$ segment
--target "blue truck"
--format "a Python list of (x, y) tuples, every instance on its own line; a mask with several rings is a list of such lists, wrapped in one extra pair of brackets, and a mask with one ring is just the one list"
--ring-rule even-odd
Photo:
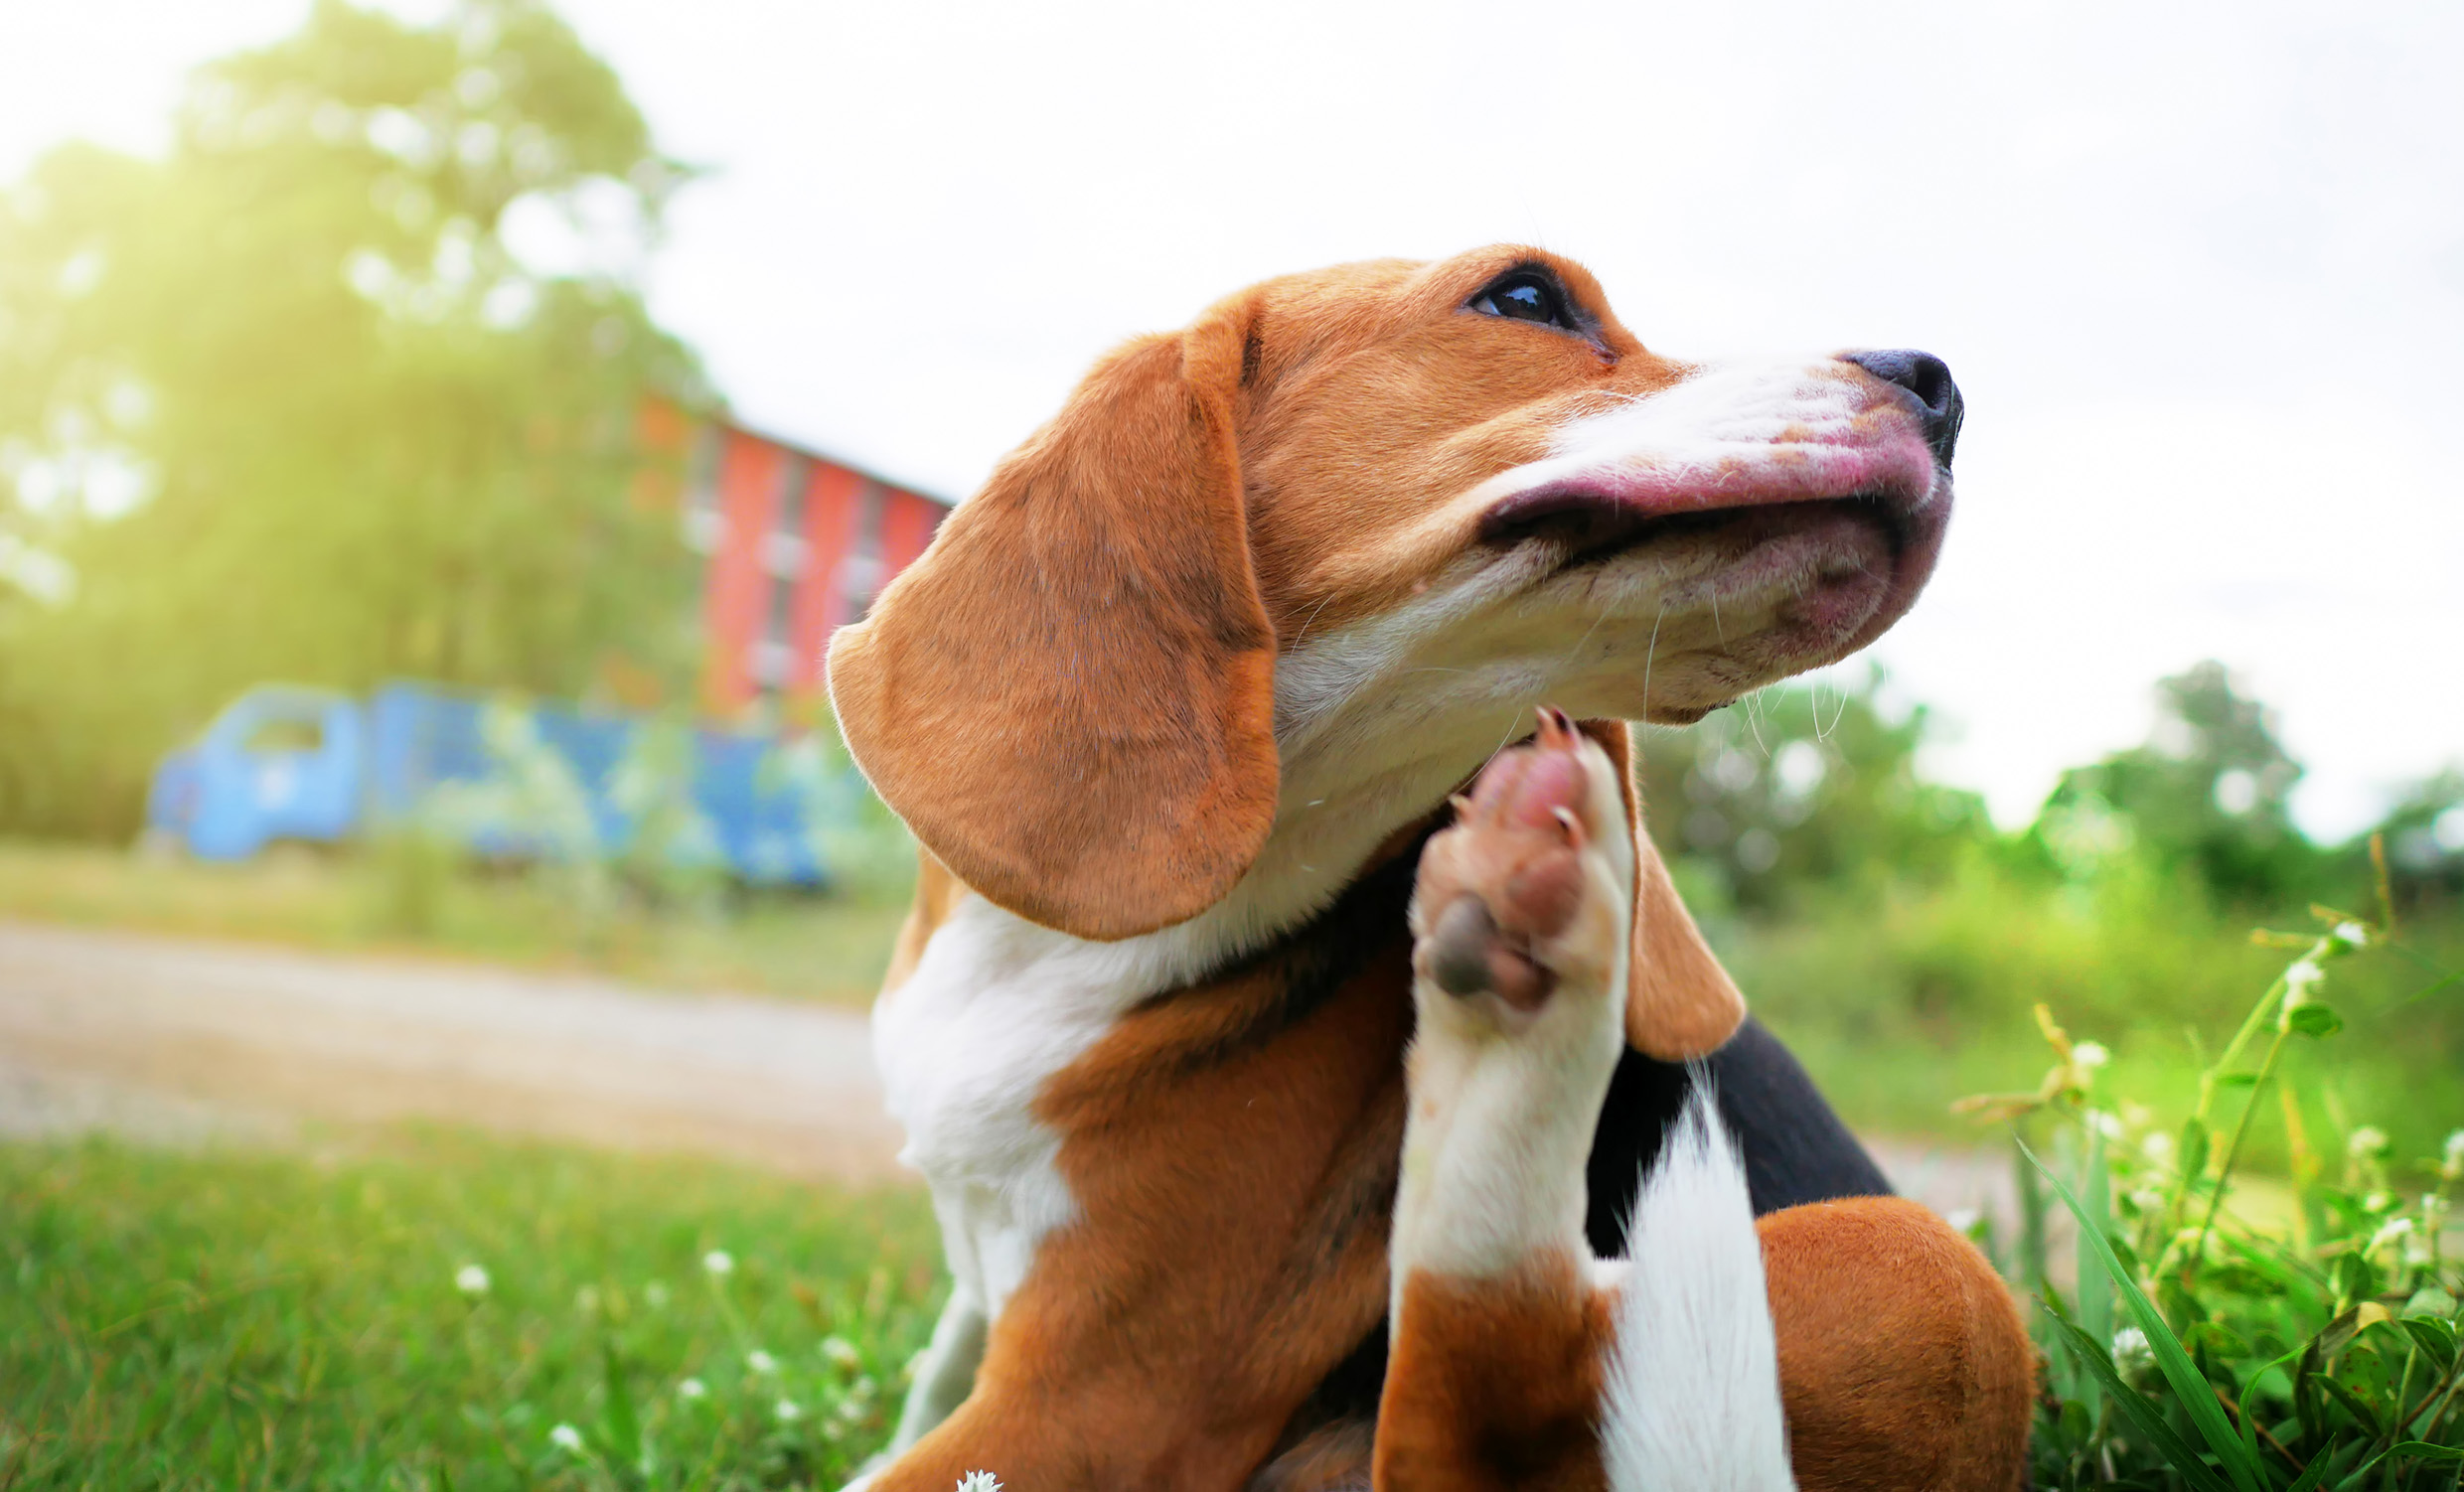
[[(148, 836), (206, 860), (243, 860), (278, 840), (332, 845), (391, 825), (416, 825), (493, 858), (550, 858), (578, 853), (622, 855), (654, 817), (689, 819), (691, 833), (664, 832), (659, 854), (695, 857), (748, 885), (820, 887), (828, 881), (817, 829), (851, 817), (864, 789), (843, 759), (831, 767), (811, 739), (783, 733), (669, 727), (647, 717), (549, 704), (516, 705), (418, 683), (397, 681), (362, 700), (331, 690), (276, 683), (251, 688), (224, 709), (193, 743), (166, 756), (152, 777), (147, 814)], [(555, 791), (521, 793), (544, 777)]]

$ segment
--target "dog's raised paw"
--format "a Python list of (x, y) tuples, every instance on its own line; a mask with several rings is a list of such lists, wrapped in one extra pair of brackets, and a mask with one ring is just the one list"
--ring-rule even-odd
[(1613, 764), (1561, 711), (1544, 707), (1534, 739), (1498, 755), (1456, 803), (1457, 822), (1432, 840), (1423, 854), (1412, 913), (1417, 973), (1457, 997), (1489, 994), (1518, 1009), (1534, 1009), (1549, 998), (1563, 975), (1605, 979), (1625, 926), (1619, 902), (1630, 879), (1631, 850)]

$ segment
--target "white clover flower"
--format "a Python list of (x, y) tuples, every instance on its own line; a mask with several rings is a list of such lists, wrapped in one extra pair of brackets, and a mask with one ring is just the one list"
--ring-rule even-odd
[(2439, 1173), (2442, 1178), (2451, 1181), (2464, 1177), (2464, 1127), (2448, 1133), (2444, 1142)]
[(2288, 966), (2283, 976), (2288, 991), (2287, 1003), (2293, 1005), (2309, 1003), (2314, 990), (2325, 978), (2324, 969), (2310, 957), (2305, 957)]
[(823, 1357), (836, 1367), (843, 1369), (852, 1369), (860, 1363), (860, 1355), (857, 1349), (844, 1337), (834, 1334), (825, 1337), (820, 1348)]
[(747, 1353), (745, 1360), (748, 1368), (758, 1374), (769, 1375), (778, 1372), (779, 1364), (777, 1359), (764, 1350), (754, 1349)]
[(2140, 1149), (2149, 1160), (2161, 1164), (2170, 1164), (2175, 1151), (2175, 1141), (2171, 1134), (2157, 1129), (2144, 1135), (2140, 1141)]
[(2369, 929), (2358, 921), (2348, 920), (2339, 923), (2330, 935), (2333, 940), (2355, 950), (2366, 948), (2370, 941)]
[(571, 1423), (559, 1422), (548, 1431), (548, 1438), (555, 1446), (568, 1452), (578, 1454), (583, 1451), (584, 1445), (582, 1434)]
[(703, 1400), (708, 1392), (705, 1384), (696, 1377), (688, 1377), (680, 1382), (676, 1391), (679, 1399), (690, 1402)]
[(2134, 1325), (2123, 1327), (2114, 1334), (2111, 1345), (2112, 1354), (2117, 1366), (2126, 1374), (2142, 1369), (2152, 1364), (2153, 1358), (2152, 1348), (2143, 1330)]
[(2374, 1214), (2390, 1211), (2397, 1205), (2396, 1200), (2389, 1192), (2383, 1190), (2375, 1190), (2364, 1196), (2362, 1205), (2365, 1211)]
[(2096, 1133), (2109, 1140), (2120, 1139), (2125, 1131), (2119, 1118), (2104, 1111), (2091, 1109), (2085, 1112), (2084, 1121)]
[(714, 1249), (703, 1255), (702, 1266), (706, 1272), (715, 1277), (724, 1277), (733, 1271), (736, 1263), (727, 1251)]
[(2165, 1210), (2167, 1199), (2164, 1193), (2153, 1188), (2141, 1188), (2130, 1193), (2128, 1199), (2137, 1212), (2145, 1216), (2151, 1216)]
[(2385, 1155), (2390, 1147), (2390, 1142), (2385, 1130), (2375, 1125), (2364, 1125), (2354, 1130), (2348, 1140), (2348, 1152), (2354, 1159), (2374, 1159)]
[(791, 1400), (780, 1399), (774, 1407), (774, 1416), (782, 1423), (794, 1422), (802, 1417), (803, 1412), (802, 1408)]
[(2366, 1251), (2374, 1253), (2411, 1234), (2414, 1226), (2412, 1219), (2404, 1217), (2396, 1217), (2387, 1221), (2378, 1229), (2367, 1246)]
[(644, 1300), (652, 1309), (664, 1309), (669, 1305), (671, 1298), (668, 1286), (661, 1280), (654, 1279), (646, 1283), (643, 1290)]
[(1976, 1227), (1983, 1215), (1978, 1208), (1968, 1207), (1953, 1209), (1943, 1215), (1943, 1219), (1955, 1232), (1966, 1234)]
[(958, 1481), (955, 1492), (1002, 1492), (1002, 1484), (989, 1471), (980, 1470), (970, 1473)]
[(2081, 1041), (2073, 1046), (2072, 1065), (2084, 1072), (2091, 1072), (2107, 1065), (2110, 1060), (2110, 1053), (2103, 1044), (2093, 1041)]
[(459, 1268), (454, 1275), (455, 1286), (462, 1294), (475, 1298), (486, 1296), (491, 1286), (490, 1276), (484, 1268), (476, 1264), (468, 1264)]

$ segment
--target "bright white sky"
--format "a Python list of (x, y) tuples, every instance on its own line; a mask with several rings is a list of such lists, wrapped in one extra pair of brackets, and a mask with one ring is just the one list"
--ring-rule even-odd
[[(2309, 7), (2096, 0), (1490, 6), (1293, 0), (797, 5), (781, 0), (564, 0), (582, 35), (616, 64), (671, 152), (718, 168), (682, 200), (651, 283), (657, 314), (695, 345), (746, 417), (904, 479), (959, 495), (1048, 412), (1098, 352), (1267, 274), (1368, 255), (1438, 255), (1496, 239), (1536, 241), (1586, 259), (1646, 342), (1685, 358), (1909, 346), (1944, 356), (1969, 397), (1958, 519), (1928, 597), (1877, 650), (1905, 696), (1932, 701), (1959, 729), (1931, 765), (2023, 821), (2060, 769), (2145, 737), (2152, 679), (2213, 655), (2279, 709), (2282, 734), (2313, 770), (2297, 806), (2312, 831), (2339, 836), (2369, 821), (2389, 786), (2464, 755), (2464, 10), (2449, 0)], [(0, 31), (0, 175), (71, 133), (150, 148), (188, 64), (294, 26), (305, 0), (87, 0), (12, 7)]]

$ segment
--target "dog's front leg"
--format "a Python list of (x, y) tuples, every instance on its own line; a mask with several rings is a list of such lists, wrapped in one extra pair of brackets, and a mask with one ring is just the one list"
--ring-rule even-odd
[(953, 1291), (918, 1362), (893, 1439), (883, 1454), (894, 1458), (947, 1418), (970, 1394), (985, 1351), (990, 1318), (981, 1301), (962, 1285)]
[(1391, 1250), (1394, 1343), (1378, 1420), (1373, 1471), (1381, 1492), (1616, 1487), (1617, 1492), (1976, 1491), (2020, 1485), (2029, 1412), (2030, 1351), (2011, 1299), (1977, 1251), (1922, 1206), (1895, 1198), (1861, 1198), (1786, 1209), (1756, 1224), (1736, 1150), (1700, 1087), (1636, 1203), (1627, 1261), (1597, 1261), (1585, 1241), (1585, 1158), (1593, 1124), (1620, 1049), (1634, 853), (1607, 756), (1555, 712), (1544, 712), (1537, 742), (1499, 757), (1423, 855), (1413, 917), (1417, 1032), (1409, 1060), (1410, 1114)]
[(1425, 847), (1412, 911), (1417, 1027), (1408, 1062), (1410, 1109), (1391, 1248), (1393, 1346), (1378, 1420), (1372, 1475), (1383, 1492), (1531, 1488), (1583, 1489), (1608, 1486), (1599, 1425), (1615, 1331), (1614, 1268), (1595, 1260), (1587, 1242), (1585, 1164), (1598, 1115), (1621, 1050), (1635, 859), (1613, 764), (1560, 713), (1544, 709), (1536, 742), (1499, 756), (1458, 806), (1458, 822)]

